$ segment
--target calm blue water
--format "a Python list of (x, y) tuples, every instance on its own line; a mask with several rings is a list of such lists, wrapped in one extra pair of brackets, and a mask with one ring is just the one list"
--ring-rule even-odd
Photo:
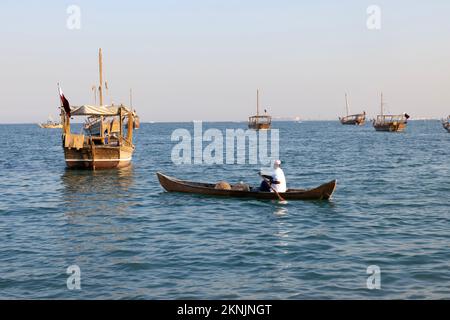
[[(197, 180), (260, 183), (255, 173), (260, 167), (251, 165), (173, 166), (170, 156), (174, 143), (169, 140), (174, 128), (192, 129), (192, 124), (143, 124), (136, 137), (137, 148), (132, 167), (117, 171), (69, 171), (65, 169), (59, 130), (43, 130), (34, 125), (1, 125), (0, 176), (0, 298), (179, 299), (203, 298), (210, 299), (295, 299), (450, 298), (450, 136), (437, 121), (411, 121), (406, 132), (400, 134), (376, 133), (370, 125), (361, 128), (342, 126), (336, 122), (276, 123), (281, 139), (280, 154), (290, 186), (309, 187), (337, 178), (338, 186), (333, 200), (329, 202), (292, 202), (281, 204), (275, 201), (237, 200), (163, 193), (153, 173), (160, 171), (182, 178)], [(66, 268), (75, 264), (81, 268), (81, 291), (68, 291)], [(381, 269), (381, 290), (368, 290), (366, 286), (368, 265), (378, 265)], [(207, 124), (218, 129), (244, 127), (245, 123)]]

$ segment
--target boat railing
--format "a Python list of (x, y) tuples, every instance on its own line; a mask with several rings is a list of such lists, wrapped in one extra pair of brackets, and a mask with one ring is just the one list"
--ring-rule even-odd
[(346, 120), (360, 120), (364, 118), (364, 115), (362, 114), (358, 114), (356, 115), (350, 115), (342, 117), (341, 119)]
[(376, 121), (375, 119), (375, 123), (380, 124), (387, 123), (391, 123), (395, 122), (400, 123), (405, 123), (407, 122), (407, 118), (403, 115), (378, 115)]
[(271, 124), (272, 119), (271, 118), (270, 116), (251, 116), (253, 117), (249, 117), (249, 123), (260, 124)]

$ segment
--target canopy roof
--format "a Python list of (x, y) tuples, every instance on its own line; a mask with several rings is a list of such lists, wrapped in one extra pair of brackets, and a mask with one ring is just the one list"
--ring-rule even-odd
[(119, 106), (114, 105), (108, 106), (98, 106), (84, 105), (82, 106), (71, 106), (71, 115), (74, 116), (116, 116), (120, 114), (120, 110), (121, 108), (128, 112), (131, 110), (129, 108), (123, 105), (117, 105)]

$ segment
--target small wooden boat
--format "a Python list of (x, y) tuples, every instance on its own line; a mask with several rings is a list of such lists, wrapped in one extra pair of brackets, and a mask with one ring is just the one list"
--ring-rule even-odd
[(248, 126), (249, 129), (258, 130), (267, 130), (271, 128), (271, 124), (272, 120), (271, 116), (267, 115), (268, 114), (260, 115), (259, 112), (259, 90), (257, 90), (257, 112), (255, 116), (249, 117)]
[(347, 94), (345, 94), (346, 106), (346, 116), (342, 117), (339, 117), (341, 124), (346, 125), (356, 125), (361, 126), (365, 124), (366, 113), (364, 112), (360, 114), (349, 115), (349, 110), (348, 99)]
[(406, 113), (399, 115), (384, 115), (384, 109), (383, 94), (381, 94), (381, 114), (377, 116), (377, 118), (373, 121), (373, 125), (376, 131), (395, 132), (403, 132), (407, 125), (407, 120), (411, 117)]
[[(230, 197), (243, 198), (265, 199), (270, 200), (277, 200), (278, 198), (276, 194), (272, 192), (260, 192), (258, 188), (250, 187), (250, 191), (215, 189), (216, 184), (193, 182), (180, 180), (172, 177), (167, 176), (157, 171), (157, 176), (162, 187), (168, 192), (174, 192), (198, 194), (204, 195)], [(289, 189), (284, 193), (279, 193), (281, 197), (287, 200), (326, 200), (330, 199), (336, 187), (336, 179), (313, 189)]]
[(450, 117), (449, 115), (447, 119), (442, 121), (442, 124), (445, 130), (446, 129), (450, 134)]

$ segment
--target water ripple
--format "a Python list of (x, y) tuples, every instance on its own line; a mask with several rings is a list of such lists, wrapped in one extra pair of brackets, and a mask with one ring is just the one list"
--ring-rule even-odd
[[(412, 121), (404, 134), (376, 133), (369, 125), (361, 128), (344, 127), (334, 122), (276, 123), (282, 140), (280, 148), (288, 184), (309, 188), (338, 177), (338, 187), (333, 201), (289, 202), (282, 206), (276, 201), (242, 200), (171, 194), (162, 191), (154, 174), (158, 170), (183, 178), (197, 180), (259, 183), (254, 165), (187, 166), (175, 167), (170, 160), (172, 130), (179, 127), (190, 129), (192, 124), (143, 124), (136, 137), (137, 150), (132, 166), (128, 169), (90, 172), (65, 170), (59, 132), (28, 125), (0, 125), (0, 134), (6, 138), (7, 148), (0, 149), (0, 233), (2, 240), (0, 251), (0, 298), (125, 299), (327, 299), (413, 299), (450, 298), (450, 253), (448, 249), (450, 218), (448, 207), (450, 168), (450, 138), (437, 121)], [(67, 266), (78, 264), (82, 271), (82, 291), (71, 291), (66, 288)], [(368, 265), (378, 265), (382, 271), (381, 290), (367, 290)], [(206, 126), (223, 128), (246, 125), (219, 123)]]

